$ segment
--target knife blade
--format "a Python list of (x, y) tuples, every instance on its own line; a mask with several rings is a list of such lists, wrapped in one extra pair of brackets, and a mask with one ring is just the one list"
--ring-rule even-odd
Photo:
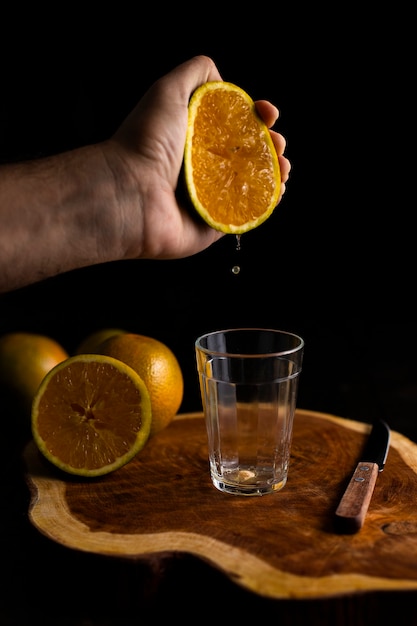
[(383, 471), (388, 453), (390, 442), (390, 428), (384, 420), (380, 419), (374, 423), (369, 435), (360, 460), (357, 464), (352, 476), (335, 512), (335, 520), (339, 530), (351, 533), (357, 532), (363, 525), (369, 506), (379, 472)]

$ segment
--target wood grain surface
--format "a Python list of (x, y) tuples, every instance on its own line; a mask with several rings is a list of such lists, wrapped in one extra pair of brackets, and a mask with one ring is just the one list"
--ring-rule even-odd
[(205, 426), (201, 413), (180, 415), (163, 431), (157, 434), (128, 465), (104, 477), (89, 480), (65, 475), (49, 465), (31, 441), (24, 450), (27, 482), (31, 493), (29, 516), (33, 525), (48, 538), (70, 548), (105, 555), (134, 559), (167, 558), (167, 554), (192, 554), (222, 571), (236, 583), (262, 596), (273, 598), (320, 598), (368, 591), (417, 589), (417, 446), (399, 433), (391, 432), (391, 444), (384, 471), (379, 474), (364, 525), (358, 533), (351, 535), (340, 533), (334, 523), (334, 512), (360, 456), (370, 425), (312, 411), (296, 410), (289, 477), (286, 486), (278, 493), (249, 498), (220, 493), (212, 484), (209, 475)]

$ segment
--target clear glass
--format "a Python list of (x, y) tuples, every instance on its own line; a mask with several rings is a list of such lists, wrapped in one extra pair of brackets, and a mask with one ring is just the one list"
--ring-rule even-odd
[(250, 496), (263, 495), (281, 490), (287, 482), (294, 417), (297, 397), (299, 376), (302, 369), (304, 342), (302, 338), (294, 334), (280, 330), (253, 328), (238, 328), (217, 331), (203, 335), (196, 340), (195, 347), (201, 394), (207, 432), (210, 472), (213, 485), (221, 491), (232, 494)]

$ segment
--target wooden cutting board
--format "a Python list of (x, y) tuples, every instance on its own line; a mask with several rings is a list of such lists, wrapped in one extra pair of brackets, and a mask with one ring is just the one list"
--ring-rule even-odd
[(357, 462), (371, 425), (311, 411), (297, 410), (295, 420), (289, 479), (282, 491), (262, 497), (247, 498), (221, 493), (212, 486), (209, 475), (205, 426), (201, 413), (178, 415), (166, 430), (157, 434), (129, 464), (107, 476), (88, 480), (63, 474), (47, 463), (31, 441), (24, 450), (27, 480), (31, 494), (29, 517), (34, 526), (47, 537), (70, 548), (104, 555), (142, 559), (185, 553), (192, 554), (219, 569), (244, 588), (269, 598), (318, 598), (373, 590), (417, 590), (417, 445), (397, 432), (391, 433), (391, 444), (384, 471), (379, 474), (364, 526), (354, 535), (339, 534), (334, 526), (333, 515), (343, 491)]

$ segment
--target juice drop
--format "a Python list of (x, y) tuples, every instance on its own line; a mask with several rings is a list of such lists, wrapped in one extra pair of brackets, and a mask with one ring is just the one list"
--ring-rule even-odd
[[(241, 249), (241, 236), (242, 235), (238, 234), (236, 236), (236, 251), (240, 251)], [(241, 269), (239, 265), (234, 265), (231, 270), (234, 275), (236, 275), (240, 273), (240, 269)]]

